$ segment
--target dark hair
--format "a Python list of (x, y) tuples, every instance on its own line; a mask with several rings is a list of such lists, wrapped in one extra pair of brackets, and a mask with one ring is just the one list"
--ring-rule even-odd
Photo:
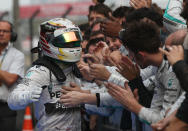
[(90, 34), (86, 33), (83, 35), (83, 40), (89, 40), (90, 36)]
[(121, 6), (119, 7), (113, 11), (112, 15), (117, 18), (123, 18), (127, 16), (129, 11), (131, 7)]
[(144, 18), (147, 18), (153, 21), (160, 27), (164, 26), (163, 25), (163, 19), (162, 15), (159, 14), (159, 13), (152, 9), (148, 8), (141, 8), (136, 10), (135, 10), (130, 13), (127, 17), (126, 22), (129, 23), (133, 22), (134, 21), (138, 21)]
[(162, 14), (164, 14), (162, 9), (155, 3), (153, 3), (150, 8), (158, 13), (162, 16), (164, 15)]
[(180, 14), (184, 19), (188, 20), (188, 0), (184, 0), (185, 6), (184, 5), (183, 10), (181, 14)]
[(107, 19), (108, 18), (110, 17), (109, 14), (110, 13), (112, 13), (112, 11), (107, 5), (99, 3), (100, 4), (93, 5), (95, 6), (90, 6), (89, 9), (89, 13), (93, 12), (97, 12), (96, 13), (104, 15)]
[(78, 26), (82, 32), (84, 32), (88, 30), (89, 28), (89, 23), (84, 23), (86, 24), (82, 24)]
[(97, 2), (103, 4), (105, 1), (106, 0), (97, 0)]
[(102, 34), (104, 33), (100, 30), (96, 31), (91, 32), (90, 37), (96, 36), (100, 34)]
[(136, 21), (132, 23), (127, 26), (127, 30), (126, 28), (125, 31), (122, 32), (122, 37), (125, 38), (123, 41), (124, 46), (129, 48), (129, 49), (135, 53), (137, 53), (140, 51), (145, 51), (149, 53), (156, 53), (160, 50), (157, 49), (161, 46), (160, 38), (159, 35), (160, 35), (158, 27), (155, 23), (150, 20), (146, 18), (145, 18), (141, 20), (136, 22)]

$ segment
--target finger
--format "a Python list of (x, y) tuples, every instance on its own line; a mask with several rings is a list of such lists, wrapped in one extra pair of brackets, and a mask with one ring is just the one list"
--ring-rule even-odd
[(72, 82), (70, 82), (70, 87), (74, 87), (72, 88), (77, 87), (79, 86), (75, 83), (73, 82)]
[(120, 64), (122, 68), (123, 71), (127, 71), (126, 70), (130, 71), (132, 66), (134, 66), (134, 64), (132, 65), (131, 66), (126, 63), (121, 61)]
[(108, 90), (108, 93), (113, 97), (117, 96), (117, 95), (114, 91), (110, 90)]
[(123, 89), (123, 88), (117, 85), (110, 83), (108, 84), (109, 88), (110, 89), (117, 93), (118, 95), (120, 91), (121, 92)]
[(110, 90), (109, 88), (108, 92), (113, 96), (111, 97), (117, 98), (123, 93), (120, 91), (114, 90)]
[(170, 51), (173, 49), (172, 46), (166, 46), (166, 48)]
[(63, 94), (66, 94), (70, 92), (71, 91), (67, 91), (63, 89), (62, 89), (59, 91)]
[(72, 91), (72, 88), (71, 87), (63, 86), (62, 85), (62, 89), (63, 89), (67, 91)]
[(113, 60), (113, 58), (112, 60), (109, 56), (107, 59), (107, 60), (111, 65), (116, 66), (116, 64)]
[(179, 51), (183, 51), (183, 46), (182, 45), (178, 45), (178, 49)]
[(91, 70), (93, 70), (97, 68), (97, 65), (95, 64), (91, 64), (90, 67)]
[(87, 61), (87, 62), (89, 66), (90, 67), (93, 63), (89, 58)]
[(71, 97), (67, 94), (69, 93), (65, 94), (62, 94), (60, 97), (60, 99), (67, 99)]
[(134, 3), (131, 2), (133, 1), (129, 1), (130, 6), (134, 8), (135, 9), (136, 9), (136, 5), (135, 7)]
[(132, 60), (128, 58), (130, 57), (126, 56), (122, 56), (122, 59), (121, 60), (128, 65), (132, 66), (133, 64)]
[(133, 8), (138, 9), (138, 5), (137, 5), (136, 1), (132, 0), (130, 2), (130, 4)]
[(119, 73), (123, 71), (123, 69), (121, 65), (119, 64), (117, 64), (116, 67), (118, 68), (119, 72)]
[(140, 76), (140, 69), (138, 64), (134, 65), (136, 66), (136, 70), (139, 74)]
[(168, 56), (169, 54), (169, 52), (161, 48), (159, 48), (159, 51)]
[(69, 103), (71, 101), (68, 99), (61, 99), (58, 101), (64, 104), (65, 103)]
[(124, 86), (127, 91), (131, 91), (132, 92), (128, 85), (128, 82), (126, 82), (125, 81)]

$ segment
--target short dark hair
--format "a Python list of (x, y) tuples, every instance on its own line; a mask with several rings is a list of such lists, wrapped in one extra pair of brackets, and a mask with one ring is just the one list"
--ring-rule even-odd
[(181, 14), (180, 14), (184, 19), (188, 20), (188, 0), (184, 0), (185, 5)]
[(100, 30), (96, 31), (91, 32), (90, 37), (96, 36), (100, 34), (102, 34), (104, 33)]
[(82, 32), (84, 32), (88, 30), (89, 28), (89, 23), (83, 23), (85, 24), (81, 24), (78, 26)]
[(138, 21), (144, 18), (147, 18), (153, 21), (160, 27), (164, 26), (163, 25), (163, 16), (159, 14), (159, 13), (154, 10), (150, 8), (142, 8), (135, 10), (130, 13), (127, 17), (126, 22), (129, 23), (133, 22), (134, 21)]
[(107, 19), (108, 18), (110, 17), (109, 14), (110, 13), (112, 13), (112, 11), (107, 5), (99, 3), (100, 4), (93, 5), (95, 6), (90, 6), (89, 9), (89, 13), (93, 12), (97, 12), (96, 13), (104, 15)]
[(102, 4), (106, 1), (104, 0), (98, 0), (96, 1)]
[(131, 10), (131, 7), (121, 6), (119, 7), (113, 11), (112, 15), (117, 18), (125, 18), (128, 14), (129, 10)]
[(127, 30), (126, 28), (125, 31), (122, 32), (122, 37), (125, 38), (123, 41), (124, 46), (129, 48), (129, 49), (135, 53), (137, 53), (140, 51), (144, 51), (150, 53), (156, 53), (160, 50), (157, 49), (161, 46), (160, 37), (159, 27), (152, 21), (146, 18), (143, 19), (139, 21), (135, 21), (127, 26)]

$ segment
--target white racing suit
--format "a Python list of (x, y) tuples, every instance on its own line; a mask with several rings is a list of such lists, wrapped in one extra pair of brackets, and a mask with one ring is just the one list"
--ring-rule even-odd
[(71, 67), (67, 69), (63, 70), (66, 77), (66, 81), (61, 83), (57, 81), (56, 77), (55, 77), (52, 72), (50, 81), (50, 73), (49, 69), (43, 66), (35, 65), (29, 69), (25, 77), (22, 81), (17, 87), (11, 94), (9, 97), (8, 102), (10, 108), (14, 110), (20, 109), (24, 109), (31, 101), (27, 99), (28, 93), (28, 89), (33, 87), (44, 88), (38, 102), (34, 102), (35, 106), (35, 115), (38, 121), (37, 126), (38, 130), (43, 131), (81, 131), (81, 122), (80, 107), (75, 107), (69, 108), (64, 106), (58, 102), (59, 99), (61, 95), (62, 95), (60, 91), (62, 86), (69, 85), (70, 82), (74, 82), (79, 85), (80, 80), (73, 75)]
[(152, 100), (151, 107), (149, 108), (142, 107), (142, 108), (139, 113), (139, 117), (144, 120), (148, 121), (150, 123), (155, 123), (161, 120), (165, 117), (167, 112), (172, 106), (179, 98), (182, 92), (178, 79), (177, 79), (175, 74), (172, 70), (172, 68), (169, 64), (168, 61), (163, 60), (163, 61), (157, 72), (155, 76), (156, 80), (155, 82), (156, 87), (154, 90), (154, 95)]
[(187, 28), (186, 23), (186, 22), (180, 15), (183, 9), (182, 4), (183, 6), (183, 0), (169, 0), (165, 12), (163, 16), (163, 23), (165, 28), (171, 33), (181, 29), (185, 29)]

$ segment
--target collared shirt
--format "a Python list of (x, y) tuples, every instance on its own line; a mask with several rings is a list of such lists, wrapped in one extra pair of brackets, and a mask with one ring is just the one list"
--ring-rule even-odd
[[(15, 48), (10, 44), (2, 51), (2, 53), (0, 55), (1, 67), (0, 69), (4, 71), (6, 71), (10, 73), (19, 75), (19, 77), (23, 77), (24, 75), (24, 54)], [(2, 83), (0, 86), (0, 100), (3, 101), (7, 101), (8, 96), (10, 91), (12, 90), (16, 83), (12, 86), (11, 87), (7, 87), (6, 85)]]
[(156, 76), (155, 74), (156, 82), (156, 87), (154, 91), (154, 95), (152, 101), (151, 108), (147, 108), (143, 107), (139, 113), (139, 117), (142, 119), (146, 120), (150, 123), (154, 123), (157, 122), (165, 117), (167, 112), (171, 107), (177, 100), (181, 94), (182, 92), (178, 79), (177, 79), (175, 74), (172, 70), (172, 68), (169, 64), (168, 61), (163, 60), (163, 61), (157, 72)]

